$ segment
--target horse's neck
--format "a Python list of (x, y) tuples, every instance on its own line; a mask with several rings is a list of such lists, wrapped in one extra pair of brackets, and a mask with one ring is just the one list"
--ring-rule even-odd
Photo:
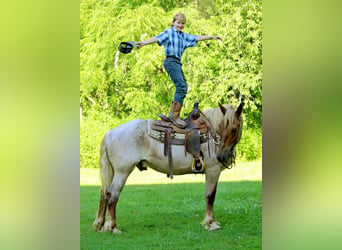
[(209, 120), (210, 120), (211, 124), (212, 125), (214, 130), (218, 133), (219, 133), (219, 125), (223, 117), (224, 117), (220, 109), (221, 108), (213, 108), (211, 109), (205, 110), (204, 113)]

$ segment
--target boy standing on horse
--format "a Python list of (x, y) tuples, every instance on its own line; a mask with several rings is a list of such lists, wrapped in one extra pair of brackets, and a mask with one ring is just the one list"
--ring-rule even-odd
[(179, 117), (184, 99), (187, 93), (187, 84), (182, 69), (181, 57), (185, 49), (189, 47), (195, 47), (198, 41), (211, 40), (211, 39), (222, 40), (222, 38), (217, 36), (206, 36), (208, 35), (201, 36), (188, 34), (183, 31), (186, 22), (186, 18), (183, 13), (179, 13), (174, 16), (171, 28), (166, 29), (160, 34), (145, 41), (141, 41), (137, 43), (137, 47), (141, 48), (146, 45), (156, 43), (160, 46), (164, 46), (165, 53), (166, 57), (163, 65), (170, 77), (176, 88), (174, 99), (171, 105), (171, 109), (168, 117), (176, 126), (183, 127), (185, 126), (185, 122)]

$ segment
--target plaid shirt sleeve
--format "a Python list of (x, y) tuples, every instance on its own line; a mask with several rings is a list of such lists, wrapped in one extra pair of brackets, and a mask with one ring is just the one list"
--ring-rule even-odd
[(195, 47), (197, 44), (198, 39), (198, 35), (193, 35), (185, 33), (184, 32), (185, 44), (185, 48), (191, 47)]
[(156, 36), (156, 37), (158, 41), (159, 42), (157, 42), (159, 46), (166, 45), (167, 45), (168, 41), (169, 41), (168, 37), (169, 37), (168, 31), (167, 29), (165, 30), (160, 34)]

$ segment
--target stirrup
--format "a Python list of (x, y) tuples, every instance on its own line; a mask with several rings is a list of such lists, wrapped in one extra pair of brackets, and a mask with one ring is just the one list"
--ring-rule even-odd
[[(202, 156), (201, 156), (197, 159), (193, 158), (192, 167), (192, 172), (195, 173), (204, 173), (204, 172), (206, 168), (206, 166), (202, 158)], [(198, 162), (199, 161), (201, 165), (201, 169), (196, 168), (196, 166)]]

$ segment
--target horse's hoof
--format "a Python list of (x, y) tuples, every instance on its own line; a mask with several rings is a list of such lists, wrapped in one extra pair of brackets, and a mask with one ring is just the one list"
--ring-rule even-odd
[(209, 231), (219, 230), (220, 228), (220, 223), (214, 220), (210, 221), (205, 221), (201, 223), (204, 228)]
[(101, 232), (113, 232), (115, 234), (121, 234), (122, 232), (115, 227), (113, 229), (110, 221), (106, 221), (102, 229), (101, 228)]
[(210, 227), (206, 230), (210, 231), (219, 230), (220, 228), (219, 223), (215, 221), (213, 221), (210, 225)]
[(115, 234), (121, 234), (122, 232), (116, 228), (114, 228), (112, 232)]
[(93, 226), (94, 230), (99, 231), (101, 231), (103, 225), (103, 221), (99, 220), (100, 219), (95, 219), (95, 222), (94, 220)]
[(106, 221), (101, 231), (102, 232), (111, 232), (112, 230), (110, 221)]

